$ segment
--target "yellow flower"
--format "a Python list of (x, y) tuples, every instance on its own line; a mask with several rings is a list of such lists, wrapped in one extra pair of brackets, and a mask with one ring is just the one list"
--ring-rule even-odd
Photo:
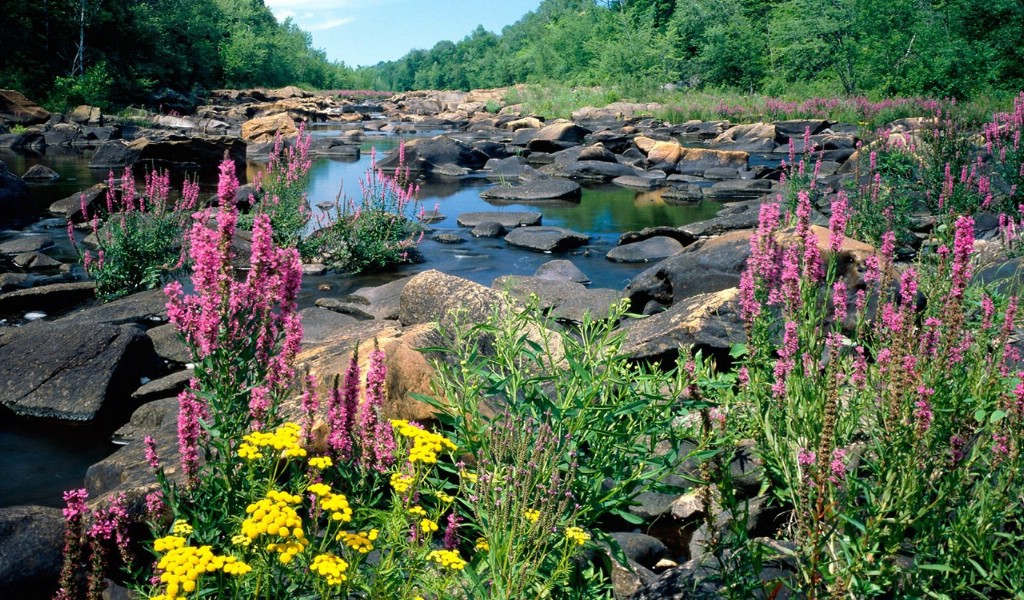
[(581, 528), (573, 526), (566, 529), (565, 532), (565, 537), (570, 540), (581, 546), (591, 539), (591, 536)]
[(259, 448), (247, 442), (244, 442), (239, 445), (237, 453), (239, 457), (250, 461), (263, 458), (264, 456), (259, 450)]
[(435, 521), (425, 518), (420, 521), (420, 527), (422, 532), (427, 535), (428, 535), (439, 530), (438, 524)]
[(177, 535), (188, 536), (193, 532), (193, 528), (187, 522), (180, 520), (175, 520), (172, 526), (172, 532)]
[(307, 489), (308, 492), (317, 496), (326, 496), (331, 493), (331, 489), (329, 485), (322, 483), (315, 483), (308, 486)]
[[(239, 447), (239, 455), (245, 458), (250, 459), (262, 457), (257, 449), (264, 448), (270, 448), (279, 453), (282, 458), (306, 457), (307, 451), (301, 447), (300, 440), (301, 427), (297, 424), (292, 422), (286, 422), (277, 428), (271, 433), (256, 431), (243, 436), (243, 442)], [(251, 448), (246, 448), (247, 444)], [(243, 447), (245, 451), (243, 456)]]
[(426, 512), (421, 506), (415, 505), (408, 509), (409, 514), (416, 516), (425, 516)]
[(227, 574), (240, 575), (250, 572), (251, 567), (233, 557), (214, 555), (210, 546), (193, 547), (189, 546), (180, 546), (173, 549), (158, 561), (157, 568), (162, 572), (159, 579), (165, 587), (164, 594), (157, 596), (166, 600), (171, 600), (178, 597), (180, 593), (189, 594), (197, 590), (197, 579), (205, 573), (221, 570)]
[(348, 579), (345, 573), (349, 566), (347, 562), (332, 554), (328, 553), (316, 556), (310, 566), (310, 570), (325, 578), (329, 585), (339, 585)]
[(321, 507), (325, 510), (331, 513), (331, 518), (338, 521), (349, 522), (352, 516), (352, 510), (345, 495), (332, 493), (321, 499)]
[(401, 494), (407, 492), (414, 480), (414, 478), (410, 475), (404, 475), (397, 472), (392, 474), (390, 480), (390, 484), (397, 493)]
[(457, 550), (436, 550), (431, 552), (427, 556), (427, 560), (435, 562), (446, 568), (453, 570), (461, 570), (467, 565), (466, 561), (462, 559)]
[(352, 549), (364, 554), (373, 550), (372, 542), (377, 539), (379, 532), (376, 528), (366, 532), (340, 532), (336, 537), (337, 540), (341, 540)]
[(309, 459), (308, 463), (312, 468), (319, 469), (324, 469), (333, 466), (332, 458), (325, 456), (321, 456), (319, 457), (314, 457)]
[(439, 490), (439, 491), (435, 492), (435, 496), (443, 503), (447, 504), (451, 504), (455, 499), (454, 497), (444, 492)]
[(523, 514), (526, 519), (532, 523), (536, 523), (539, 519), (541, 514), (539, 510), (535, 509), (526, 509)]
[(242, 522), (241, 533), (251, 541), (263, 535), (276, 537), (275, 542), (268, 545), (266, 550), (278, 552), (278, 560), (284, 564), (291, 562), (295, 555), (306, 547), (309, 543), (304, 534), (301, 519), (293, 506), (302, 502), (302, 497), (282, 491), (269, 490), (264, 498), (247, 506), (246, 511), (249, 516)]
[(409, 450), (408, 461), (414, 463), (433, 464), (437, 462), (437, 454), (446, 448), (453, 451), (457, 448), (452, 442), (443, 436), (414, 425), (405, 420), (392, 420), (391, 424), (396, 433), (412, 441), (412, 446)]
[(486, 539), (482, 537), (477, 539), (475, 547), (477, 551), (489, 551), (489, 545)]
[(231, 541), (233, 545), (244, 546), (248, 546), (253, 542), (250, 538), (244, 534), (237, 534), (231, 537)]
[(186, 542), (185, 537), (171, 535), (156, 539), (154, 542), (154, 551), (161, 553), (180, 548), (184, 546)]
[(460, 477), (466, 480), (471, 483), (476, 483), (478, 480), (478, 474), (466, 471), (460, 471)]

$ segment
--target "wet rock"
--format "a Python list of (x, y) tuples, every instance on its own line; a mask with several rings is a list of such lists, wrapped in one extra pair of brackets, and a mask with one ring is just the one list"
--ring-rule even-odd
[(155, 354), (160, 358), (168, 362), (182, 364), (191, 362), (192, 356), (188, 347), (183, 341), (174, 324), (169, 323), (146, 330), (146, 333), (153, 345)]
[(570, 261), (562, 259), (547, 262), (539, 266), (533, 277), (557, 281), (567, 281), (574, 282), (586, 285), (591, 282), (590, 278), (578, 268), (575, 264)]
[(133, 326), (116, 326), (104, 324), (36, 322), (7, 333), (0, 341), (0, 402), (19, 415), (77, 421), (91, 421), (102, 411), (114, 415), (129, 409), (128, 395), (137, 387), (139, 375), (155, 370), (155, 357), (151, 343), (142, 330)]
[(361, 153), (359, 144), (346, 139), (336, 138), (315, 138), (312, 143), (309, 152), (317, 156), (330, 157), (359, 158)]
[(22, 132), (0, 135), (0, 148), (9, 148), (13, 150), (25, 150), (41, 152), (45, 149), (46, 145), (45, 138), (41, 131), (34, 129)]
[(66, 310), (94, 297), (95, 293), (95, 286), (93, 282), (75, 282), (71, 283), (59, 283), (8, 292), (0, 294), (0, 313), (7, 313), (31, 310), (40, 310), (52, 313)]
[(63, 216), (75, 223), (80, 223), (86, 221), (87, 217), (82, 211), (83, 204), (90, 215), (95, 215), (106, 198), (107, 184), (103, 183), (98, 183), (83, 191), (66, 197), (51, 204), (48, 210), (54, 214)]
[(551, 252), (568, 250), (585, 244), (589, 242), (590, 236), (564, 228), (548, 226), (530, 226), (513, 229), (504, 239), (509, 245), (539, 252)]
[(11, 220), (27, 217), (33, 210), (31, 204), (32, 197), (29, 189), (22, 179), (9, 172), (7, 164), (0, 160), (0, 223)]
[(36, 164), (31, 167), (22, 175), (22, 179), (26, 181), (30, 181), (39, 183), (44, 182), (49, 182), (54, 181), (60, 178), (60, 174), (44, 165)]
[(676, 359), (680, 350), (693, 345), (724, 352), (734, 345), (745, 341), (743, 321), (739, 313), (737, 288), (694, 296), (677, 303), (664, 312), (646, 318), (629, 321), (624, 326), (627, 338), (622, 351), (635, 359), (646, 360)]
[(511, 179), (528, 180), (537, 178), (540, 174), (536, 169), (528, 165), (526, 158), (519, 156), (512, 156), (504, 159), (491, 159), (485, 164), (484, 168), (488, 173), (488, 177), (492, 179)]
[(132, 165), (138, 161), (141, 151), (137, 148), (133, 148), (124, 140), (117, 139), (104, 142), (93, 155), (89, 163), (89, 168), (94, 169), (118, 169)]
[(622, 164), (599, 161), (577, 161), (555, 171), (557, 175), (574, 179), (605, 181), (610, 181), (618, 177), (642, 175), (642, 172)]
[(452, 245), (465, 243), (465, 239), (458, 235), (453, 233), (440, 233), (432, 237), (433, 240), (443, 244), (447, 244)]
[(681, 252), (660, 262), (636, 276), (626, 288), (634, 310), (639, 310), (652, 300), (668, 306), (698, 294), (718, 291), (737, 286), (749, 255), (750, 231), (738, 231), (695, 243), (687, 247)]
[(10, 124), (23, 125), (32, 125), (46, 122), (51, 114), (18, 91), (6, 89), (0, 89), (0, 119)]
[(32, 270), (43, 269), (51, 269), (59, 267), (62, 263), (44, 254), (37, 252), (29, 252), (16, 255), (13, 260), (14, 264), (20, 268)]
[(704, 237), (718, 235), (731, 231), (755, 228), (758, 224), (760, 200), (743, 202), (732, 205), (721, 211), (714, 218), (685, 225), (679, 228), (697, 237)]
[(496, 186), (482, 192), (480, 196), (485, 199), (493, 199), (518, 202), (522, 203), (537, 202), (548, 200), (560, 200), (579, 201), (582, 195), (581, 186), (577, 183), (563, 179), (541, 179), (514, 186)]
[(303, 336), (302, 341), (304, 345), (312, 345), (321, 344), (329, 340), (338, 329), (351, 325), (360, 319), (351, 314), (342, 314), (347, 311), (335, 310), (331, 307), (322, 305), (320, 300), (334, 300), (332, 299), (319, 299), (316, 306), (302, 309), (299, 313), (302, 319), (303, 329)]
[(471, 231), (472, 236), (478, 238), (482, 237), (491, 238), (503, 237), (507, 232), (506, 228), (500, 223), (492, 221), (481, 223), (473, 228)]
[(457, 224), (462, 227), (475, 227), (481, 223), (492, 222), (500, 223), (504, 227), (509, 230), (520, 227), (541, 225), (542, 214), (538, 212), (514, 211), (505, 212), (499, 211), (484, 211), (482, 212), (469, 212), (458, 215)]
[(37, 252), (53, 245), (52, 239), (49, 235), (37, 234), (29, 234), (16, 237), (0, 242), (0, 254), (20, 254), (28, 252)]
[(81, 310), (72, 312), (62, 318), (57, 322), (72, 323), (100, 323), (117, 325), (126, 324), (138, 324), (150, 327), (167, 321), (167, 297), (161, 288), (137, 293), (103, 304), (89, 306)]
[(633, 263), (638, 263), (662, 260), (683, 251), (684, 245), (674, 238), (665, 236), (656, 236), (644, 240), (615, 247), (607, 253), (606, 258), (612, 262)]
[(49, 598), (55, 593), (63, 560), (64, 519), (60, 509), (36, 506), (12, 506), (0, 508), (0, 588), (6, 597), (31, 600)]
[[(429, 173), (444, 165), (452, 165), (466, 169), (474, 170), (483, 168), (489, 159), (487, 155), (464, 142), (450, 137), (442, 135), (431, 138), (421, 138), (415, 139), (405, 144), (405, 154), (406, 164), (411, 170)], [(396, 150), (378, 163), (378, 168), (386, 172), (392, 172), (399, 167), (399, 152)]]
[(661, 194), (661, 198), (668, 204), (673, 205), (692, 205), (699, 204), (703, 201), (704, 195), (703, 190), (696, 185), (676, 184), (670, 189), (665, 191)]
[(682, 246), (687, 246), (695, 242), (697, 238), (682, 229), (668, 226), (655, 226), (636, 231), (627, 232), (621, 235), (618, 240), (618, 245), (621, 246), (638, 242), (655, 237), (668, 237), (678, 241)]
[(0, 293), (4, 293), (29, 288), (35, 285), (36, 277), (32, 275), (21, 273), (0, 273)]

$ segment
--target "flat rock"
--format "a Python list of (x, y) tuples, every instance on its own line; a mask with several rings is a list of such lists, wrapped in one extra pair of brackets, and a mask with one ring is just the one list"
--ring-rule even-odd
[(758, 225), (760, 200), (736, 203), (721, 211), (714, 218), (681, 226), (680, 229), (696, 237), (703, 237), (719, 235), (729, 231), (748, 229), (754, 228)]
[(342, 327), (350, 325), (358, 320), (355, 316), (321, 307), (318, 303), (318, 306), (301, 309), (299, 313), (302, 319), (303, 329), (303, 344), (310, 345), (320, 344), (332, 338), (335, 331)]
[(617, 163), (612, 163), (601, 161), (575, 161), (556, 171), (559, 176), (575, 179), (603, 181), (610, 181), (618, 177), (627, 176), (636, 176), (642, 172), (628, 166)]
[(36, 164), (31, 167), (22, 175), (22, 179), (26, 181), (39, 182), (43, 182), (54, 181), (60, 178), (60, 174), (44, 165)]
[(465, 238), (453, 233), (440, 233), (432, 237), (433, 240), (439, 243), (453, 245), (461, 244), (466, 242)]
[(719, 351), (727, 351), (734, 345), (745, 341), (743, 321), (739, 313), (738, 297), (739, 293), (735, 287), (726, 290), (693, 296), (674, 305), (664, 312), (642, 319), (633, 320), (625, 324), (626, 338), (622, 351), (637, 360), (669, 360), (677, 358), (680, 351), (694, 345)]
[(553, 280), (540, 277), (503, 276), (495, 279), (492, 284), (492, 288), (508, 292), (513, 299), (523, 304), (528, 303), (532, 296), (536, 296), (539, 303), (538, 307), (544, 314), (561, 321), (582, 322), (588, 315), (593, 319), (606, 318), (612, 305), (619, 301), (623, 296), (621, 291), (602, 288), (590, 289), (579, 283), (562, 280)]
[(39, 269), (51, 269), (59, 267), (62, 263), (46, 255), (39, 252), (29, 252), (16, 255), (13, 260), (14, 264), (20, 268), (32, 270)]
[(676, 172), (682, 175), (698, 175), (703, 176), (708, 170), (722, 168), (742, 170), (748, 169), (749, 154), (745, 151), (725, 150), (719, 150), (707, 148), (685, 148), (676, 164)]
[(722, 202), (731, 201), (754, 200), (771, 193), (777, 185), (774, 181), (763, 179), (749, 180), (736, 179), (717, 182), (709, 188), (704, 188), (704, 194), (706, 198)]
[(661, 193), (661, 197), (666, 204), (673, 205), (694, 205), (699, 204), (703, 201), (704, 193), (702, 189), (696, 185), (680, 184), (674, 184), (672, 189), (666, 190)]
[(12, 291), (0, 294), (0, 313), (8, 313), (31, 310), (40, 310), (48, 312), (57, 312), (71, 308), (94, 297), (95, 293), (95, 284), (91, 282), (73, 282), (71, 283), (59, 283)]
[(91, 421), (102, 411), (116, 414), (128, 408), (126, 400), (131, 392), (137, 388), (140, 375), (152, 370), (155, 362), (152, 344), (141, 329), (131, 326), (84, 323), (80, 324), (36, 322), (8, 333), (0, 341), (0, 402), (18, 415), (76, 421)]
[(471, 231), (471, 236), (478, 238), (482, 237), (491, 238), (501, 237), (507, 233), (506, 228), (500, 223), (491, 221), (481, 223), (475, 226)]
[(652, 190), (663, 186), (664, 182), (657, 179), (632, 175), (627, 175), (614, 178), (611, 183), (624, 187), (643, 190)]
[(553, 152), (581, 144), (587, 134), (592, 133), (587, 129), (568, 121), (563, 121), (544, 126), (533, 135), (527, 145), (530, 150), (544, 152)]
[(160, 288), (136, 293), (107, 303), (89, 306), (81, 310), (72, 312), (61, 318), (58, 322), (101, 323), (118, 325), (123, 324), (139, 324), (150, 327), (167, 321), (167, 296)]
[(551, 252), (568, 250), (585, 244), (589, 242), (590, 236), (582, 233), (559, 227), (547, 226), (530, 226), (513, 229), (504, 239), (509, 245), (539, 252)]
[(566, 200), (579, 201), (582, 195), (581, 187), (578, 183), (564, 179), (542, 179), (532, 181), (516, 186), (505, 186), (499, 185), (484, 191), (479, 195), (485, 199), (495, 199), (525, 203), (549, 200)]
[(0, 254), (5, 254), (14, 255), (31, 252), (37, 252), (47, 248), (53, 245), (53, 240), (49, 235), (39, 234), (29, 234), (16, 237), (0, 242)]
[(615, 247), (607, 253), (606, 258), (612, 262), (631, 263), (640, 263), (661, 260), (679, 253), (684, 250), (684, 245), (674, 238), (665, 236), (656, 236), (636, 242)]
[(131, 396), (135, 399), (141, 402), (149, 402), (160, 398), (175, 397), (186, 387), (193, 374), (192, 370), (184, 370), (175, 372), (160, 378), (148, 382), (139, 387)]
[(678, 241), (684, 246), (688, 246), (696, 241), (696, 237), (679, 228), (668, 226), (655, 226), (636, 231), (632, 231), (621, 234), (618, 240), (618, 245), (620, 246), (637, 242), (656, 237), (668, 237)]
[(568, 281), (588, 285), (592, 280), (574, 264), (570, 261), (562, 259), (557, 259), (545, 263), (539, 266), (533, 276), (540, 278), (557, 281)]
[(156, 354), (159, 358), (172, 363), (184, 364), (192, 361), (192, 354), (178, 332), (176, 325), (167, 323), (149, 329), (145, 332), (152, 342)]
[(77, 224), (83, 222), (89, 217), (81, 210), (84, 205), (90, 215), (95, 215), (98, 211), (100, 204), (106, 200), (107, 183), (98, 183), (85, 190), (52, 203), (48, 209), (51, 213), (64, 216)]
[(533, 226), (540, 225), (542, 220), (542, 214), (538, 212), (514, 211), (485, 211), (481, 212), (469, 212), (458, 215), (457, 224), (462, 227), (475, 227), (481, 223), (494, 222), (499, 223), (507, 229), (512, 229), (525, 226)]
[(0, 508), (0, 588), (7, 598), (30, 599), (51, 597), (57, 590), (57, 584), (63, 560), (64, 519), (60, 509), (36, 506), (11, 506)]

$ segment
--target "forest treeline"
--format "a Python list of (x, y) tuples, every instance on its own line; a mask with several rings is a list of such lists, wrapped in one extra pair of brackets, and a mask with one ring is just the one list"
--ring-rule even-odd
[(460, 41), (441, 41), (430, 49), (413, 50), (398, 60), (356, 69), (330, 60), (292, 20), (278, 22), (262, 0), (40, 0), (25, 2), (4, 1), (5, 37), (0, 55), (0, 87), (15, 87), (55, 108), (86, 102), (101, 105), (159, 102), (168, 89), (192, 98), (211, 88), (295, 85), (321, 89), (467, 89), (529, 83), (614, 87), (634, 94), (670, 85), (686, 89), (725, 89), (785, 96), (853, 94), (950, 96), (961, 98), (1024, 88), (1024, 0), (544, 0), (538, 8), (496, 34), (480, 27)]

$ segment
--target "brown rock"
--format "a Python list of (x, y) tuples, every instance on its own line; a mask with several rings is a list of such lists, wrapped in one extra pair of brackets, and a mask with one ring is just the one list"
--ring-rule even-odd
[(256, 118), (244, 123), (241, 129), (241, 137), (249, 142), (258, 143), (265, 143), (274, 141), (276, 134), (279, 133), (284, 137), (294, 136), (299, 131), (295, 122), (288, 114), (283, 113), (270, 116)]
[(0, 119), (4, 120), (11, 124), (26, 125), (42, 123), (49, 119), (50, 113), (17, 91), (6, 89), (0, 89)]

